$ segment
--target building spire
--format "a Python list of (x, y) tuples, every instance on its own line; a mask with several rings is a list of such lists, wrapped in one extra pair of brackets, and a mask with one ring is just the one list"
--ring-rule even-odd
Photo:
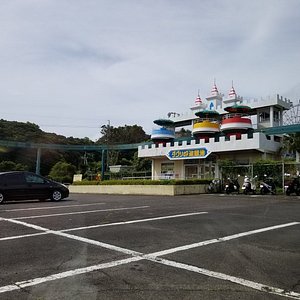
[(214, 77), (214, 83), (213, 87), (211, 91), (211, 95), (214, 96), (215, 96), (219, 93), (218, 90), (217, 86), (216, 85), (216, 80)]
[(231, 98), (235, 98), (237, 96), (233, 85), (233, 79), (232, 81), (232, 86), (230, 90), (228, 95), (230, 99)]
[(199, 93), (199, 88), (198, 91), (198, 95), (195, 100), (195, 105), (198, 106), (202, 104), (202, 100)]

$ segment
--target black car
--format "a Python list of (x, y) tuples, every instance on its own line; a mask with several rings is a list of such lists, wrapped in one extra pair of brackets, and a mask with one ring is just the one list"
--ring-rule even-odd
[(64, 185), (57, 182), (53, 181), (31, 172), (21, 171), (13, 171), (9, 172), (0, 172), (0, 204), (8, 200), (25, 200), (36, 199), (43, 200), (50, 199), (53, 201), (58, 201), (69, 196), (69, 192), (68, 188)]

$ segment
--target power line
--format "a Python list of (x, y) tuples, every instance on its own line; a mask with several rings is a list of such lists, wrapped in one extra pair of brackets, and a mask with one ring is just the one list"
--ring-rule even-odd
[(62, 127), (67, 128), (96, 128), (100, 129), (101, 128), (100, 124), (99, 126), (94, 126), (78, 125), (60, 125), (44, 124), (38, 124), (39, 126), (50, 127), (58, 128)]

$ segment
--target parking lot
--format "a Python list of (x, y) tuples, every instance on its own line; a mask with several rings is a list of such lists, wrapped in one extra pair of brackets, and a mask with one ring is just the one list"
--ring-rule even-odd
[(32, 201), (22, 202), (11, 202), (0, 206), (0, 299), (285, 299), (300, 299), (300, 197), (294, 196), (224, 195), (156, 196), (138, 196), (71, 194), (69, 198), (57, 203)]

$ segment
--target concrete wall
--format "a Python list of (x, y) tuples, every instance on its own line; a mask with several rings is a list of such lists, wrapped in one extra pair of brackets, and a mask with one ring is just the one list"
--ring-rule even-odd
[(69, 188), (70, 193), (84, 193), (107, 194), (113, 194), (136, 195), (167, 195), (172, 196), (177, 195), (198, 194), (205, 193), (206, 185), (201, 185), (81, 185), (83, 186), (77, 185), (70, 185)]
[(191, 140), (190, 144), (187, 144), (187, 141), (183, 141), (181, 146), (178, 142), (175, 142), (173, 147), (169, 142), (165, 145), (159, 144), (157, 148), (155, 144), (149, 145), (139, 146), (138, 153), (138, 157), (146, 157), (159, 158), (157, 157), (166, 158), (169, 150), (187, 150), (196, 148), (201, 147), (205, 147), (209, 153), (213, 153), (217, 154), (234, 151), (257, 150), (263, 152), (275, 153), (281, 147), (281, 143), (270, 140), (266, 138), (265, 134), (258, 132), (254, 132), (252, 138), (248, 138), (248, 134), (242, 134), (240, 140), (237, 140), (235, 136), (231, 136), (230, 140), (226, 140), (224, 136), (220, 137), (219, 141), (215, 141), (213, 137), (209, 139), (209, 143), (205, 143), (205, 142), (202, 138), (197, 145), (195, 140)]

